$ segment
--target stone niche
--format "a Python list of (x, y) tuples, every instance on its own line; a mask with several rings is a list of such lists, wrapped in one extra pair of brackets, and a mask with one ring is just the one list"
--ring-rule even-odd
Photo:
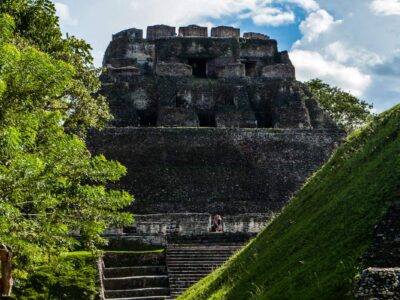
[(207, 27), (203, 27), (196, 25), (190, 25), (188, 26), (179, 28), (179, 36), (186, 37), (208, 37), (208, 29)]
[(219, 26), (211, 29), (211, 37), (220, 38), (240, 38), (240, 30), (241, 29), (232, 27), (226, 26)]
[(152, 26), (148, 26), (147, 29), (147, 39), (150, 40), (154, 40), (162, 38), (171, 37), (177, 36), (176, 35), (176, 29), (177, 28), (166, 25), (156, 25)]

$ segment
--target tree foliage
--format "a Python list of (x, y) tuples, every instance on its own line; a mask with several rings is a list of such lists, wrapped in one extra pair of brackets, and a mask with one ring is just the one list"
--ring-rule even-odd
[[(107, 183), (116, 181), (126, 174), (126, 168), (117, 162), (106, 160), (104, 156), (91, 156), (82, 138), (65, 130), (65, 123), (81, 132), (89, 126), (100, 126), (108, 113), (107, 107), (97, 102), (100, 98), (93, 98), (90, 93), (95, 90), (94, 70), (89, 67), (90, 60), (82, 43), (75, 39), (62, 40), (53, 6), (47, 1), (1, 1), (0, 12), (8, 5), (14, 15), (0, 14), (0, 246), (0, 252), (2, 260), (2, 270), (6, 270), (8, 262), (2, 258), (13, 256), (13, 266), (19, 276), (24, 276), (35, 264), (78, 245), (94, 251), (99, 244), (106, 243), (101, 235), (108, 226), (122, 226), (132, 222), (132, 215), (119, 211), (132, 202), (132, 197), (126, 192), (106, 188)], [(3, 286), (12, 285), (11, 274), (3, 274), (0, 287), (1, 294), (10, 295), (10, 289)], [(30, 14), (31, 8), (45, 9), (38, 19)], [(31, 18), (37, 21), (38, 27), (33, 26)], [(79, 239), (72, 234), (80, 233)], [(41, 37), (35, 34), (42, 30)]]
[(306, 83), (311, 92), (313, 97), (317, 99), (325, 111), (327, 111), (332, 118), (340, 127), (348, 132), (351, 132), (363, 125), (371, 118), (371, 109), (374, 107), (365, 101), (361, 100), (337, 87), (332, 87), (319, 79), (314, 79), (307, 82)]
[(64, 125), (73, 131), (83, 135), (88, 127), (95, 127), (100, 128), (111, 119), (106, 99), (102, 96), (97, 94), (100, 87), (100, 83), (98, 79), (100, 70), (93, 67), (93, 58), (90, 52), (92, 47), (84, 41), (72, 36), (63, 37), (59, 27), (59, 22), (58, 18), (55, 14), (55, 5), (49, 0), (2, 0), (0, 3), (0, 14), (7, 14), (12, 16), (14, 20), (14, 34), (15, 42), (21, 46), (29, 45), (47, 54), (52, 58), (65, 62), (74, 67), (75, 71), (64, 91), (56, 96), (63, 98), (62, 104), (55, 107), (47, 107), (50, 109), (63, 110), (62, 114), (65, 118)]

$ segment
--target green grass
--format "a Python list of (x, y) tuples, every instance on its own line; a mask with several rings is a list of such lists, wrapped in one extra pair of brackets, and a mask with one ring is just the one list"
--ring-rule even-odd
[(178, 299), (227, 299), (231, 300), (258, 299), (278, 300), (293, 299), (353, 299), (352, 292), (353, 285), (362, 268), (359, 264), (359, 259), (371, 243), (374, 226), (379, 222), (389, 206), (400, 198), (400, 104), (378, 117), (365, 128), (353, 134), (321, 170), (314, 174), (277, 217), (250, 243), (239, 253), (224, 265), (188, 290)]

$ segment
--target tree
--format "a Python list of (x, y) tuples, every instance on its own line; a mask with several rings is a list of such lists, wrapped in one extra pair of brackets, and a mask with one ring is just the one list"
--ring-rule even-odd
[(49, 55), (53, 58), (63, 61), (73, 66), (76, 71), (70, 80), (70, 84), (66, 87), (62, 94), (57, 96), (69, 100), (56, 107), (59, 110), (64, 110), (63, 113), (66, 117), (64, 121), (64, 126), (70, 130), (83, 136), (88, 127), (92, 127), (101, 128), (107, 122), (111, 120), (111, 115), (108, 108), (108, 103), (105, 98), (97, 93), (100, 87), (99, 75), (101, 70), (94, 68), (90, 45), (84, 41), (71, 36), (64, 38), (60, 30), (58, 17), (55, 14), (56, 10), (54, 4), (49, 0), (2, 0), (0, 3), (0, 14), (7, 14), (12, 16), (14, 20), (14, 35), (18, 43), (24, 45), (28, 44)]
[(307, 82), (306, 83), (311, 92), (313, 97), (320, 103), (323, 108), (341, 128), (349, 132), (351, 132), (364, 124), (372, 117), (371, 110), (373, 106), (366, 102), (348, 93), (337, 87), (332, 87), (318, 79), (314, 79)]
[[(94, 123), (100, 126), (100, 114), (85, 106), (89, 103), (95, 105), (95, 98), (88, 97), (90, 88), (78, 95), (74, 94), (77, 90), (77, 85), (82, 86), (86, 79), (80, 78), (80, 63), (73, 64), (67, 59), (61, 59), (62, 54), (44, 53), (39, 44), (23, 37), (18, 30), (18, 25), (10, 15), (0, 14), (0, 252), (2, 276), (0, 282), (0, 291), (3, 296), (10, 296), (13, 284), (12, 270), (29, 270), (49, 256), (56, 256), (79, 245), (94, 251), (98, 245), (105, 243), (101, 235), (108, 226), (123, 226), (132, 222), (132, 215), (119, 211), (132, 202), (132, 197), (126, 192), (106, 188), (107, 183), (117, 181), (126, 173), (126, 169), (118, 162), (106, 160), (104, 156), (91, 156), (82, 138), (65, 130), (64, 124), (75, 124), (83, 130)], [(26, 1), (30, 3), (45, 3), (48, 1)], [(84, 112), (89, 116), (84, 118), (79, 115)], [(79, 240), (73, 233), (80, 233)]]

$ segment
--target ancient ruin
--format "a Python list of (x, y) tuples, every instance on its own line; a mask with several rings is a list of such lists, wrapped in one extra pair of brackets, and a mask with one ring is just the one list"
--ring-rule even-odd
[[(130, 210), (136, 214), (136, 221), (130, 228), (120, 229), (115, 232), (148, 244), (166, 244), (179, 241), (210, 241), (210, 235), (220, 235), (217, 244), (242, 241), (261, 230), (271, 216), (280, 210), (310, 175), (325, 162), (342, 139), (343, 134), (322, 110), (302, 83), (295, 80), (295, 70), (286, 51), (278, 52), (277, 41), (258, 33), (245, 33), (241, 38), (240, 29), (224, 26), (213, 28), (209, 37), (207, 28), (195, 25), (179, 28), (163, 25), (147, 27), (147, 38), (143, 38), (143, 31), (133, 28), (115, 34), (106, 52), (103, 63), (106, 71), (101, 78), (103, 86), (101, 93), (108, 97), (114, 120), (101, 132), (90, 132), (87, 143), (93, 153), (104, 153), (108, 158), (118, 160), (128, 168), (128, 175), (116, 185), (133, 193), (136, 199)], [(216, 214), (222, 216), (223, 233), (210, 233), (213, 219)], [(171, 286), (171, 293), (178, 295), (185, 287)]]

